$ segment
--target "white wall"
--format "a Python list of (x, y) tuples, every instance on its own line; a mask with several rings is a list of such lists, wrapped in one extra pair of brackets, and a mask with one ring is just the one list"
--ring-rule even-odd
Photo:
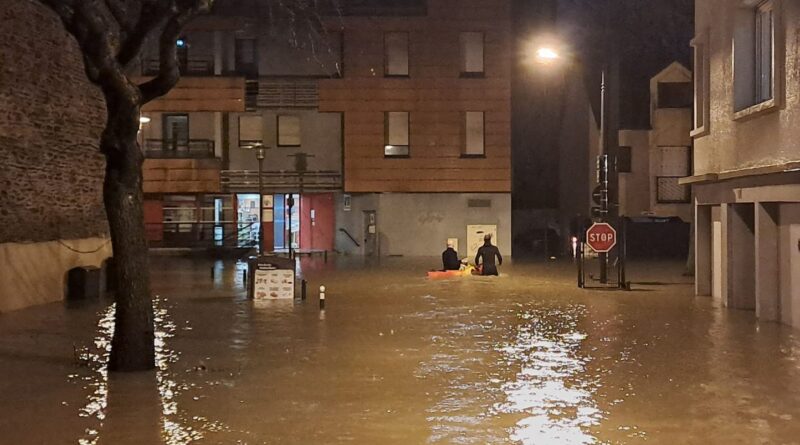
[[(504, 256), (511, 256), (511, 194), (423, 193), (352, 194), (352, 209), (348, 212), (342, 211), (341, 198), (337, 200), (337, 226), (347, 229), (361, 243), (363, 239), (363, 211), (376, 210), (380, 255), (437, 256), (445, 249), (447, 238), (458, 238), (460, 247), (464, 252), (467, 241), (467, 225), (484, 224), (498, 226), (498, 236), (494, 242)], [(337, 250), (353, 253), (361, 253), (361, 249), (357, 249), (339, 233), (336, 240)], [(471, 199), (491, 201), (491, 208), (470, 208), (467, 201)]]
[(696, 2), (696, 31), (698, 35), (708, 31), (710, 59), (710, 111), (709, 134), (695, 139), (695, 175), (717, 173), (752, 167), (774, 165), (792, 161), (800, 161), (800, 150), (797, 142), (800, 138), (800, 84), (800, 56), (800, 29), (797, 25), (800, 20), (800, 3), (795, 0), (783, 0), (779, 2), (783, 11), (781, 32), (777, 35), (779, 42), (776, 47), (785, 47), (785, 54), (779, 56), (778, 64), (785, 64), (785, 77), (782, 83), (785, 87), (784, 107), (748, 119), (734, 120), (734, 85), (732, 75), (732, 46), (735, 14), (743, 2), (727, 0), (705, 0)]

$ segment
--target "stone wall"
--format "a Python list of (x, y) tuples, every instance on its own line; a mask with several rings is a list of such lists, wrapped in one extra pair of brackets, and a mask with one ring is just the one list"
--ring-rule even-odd
[(102, 202), (103, 157), (98, 150), (98, 143), (105, 117), (104, 104), (99, 90), (87, 81), (77, 44), (66, 32), (57, 17), (46, 8), (30, 0), (4, 0), (0, 13), (0, 96), (0, 214), (0, 243), (15, 242), (37, 242), (65, 239), (81, 239), (105, 234), (107, 230)]

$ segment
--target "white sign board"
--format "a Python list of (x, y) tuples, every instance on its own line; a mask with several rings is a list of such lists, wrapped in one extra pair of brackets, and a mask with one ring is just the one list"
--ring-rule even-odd
[[(467, 225), (467, 251), (465, 252), (468, 256), (470, 262), (473, 262), (478, 250), (484, 243), (484, 237), (487, 233), (492, 235), (492, 243), (496, 245), (497, 233), (497, 225)], [(463, 253), (458, 253), (463, 256)]]
[(289, 299), (294, 299), (294, 272), (289, 269), (256, 269), (254, 279), (254, 288), (253, 299), (258, 300)]

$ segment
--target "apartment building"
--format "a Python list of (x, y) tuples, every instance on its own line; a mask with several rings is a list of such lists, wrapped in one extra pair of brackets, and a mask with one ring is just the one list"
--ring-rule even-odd
[[(195, 21), (178, 42), (184, 77), (174, 91), (145, 108), (141, 139), (148, 156), (145, 175), (151, 245), (198, 245), (251, 246), (263, 238), (266, 250), (328, 250), (367, 255), (436, 255), (449, 239), (456, 240), (464, 254), (474, 251), (485, 233), (494, 233), (501, 248), (510, 251), (510, 6), (506, 0), (483, 2), (475, 0), (416, 0), (399, 2), (351, 1), (324, 13), (324, 29), (299, 41), (284, 22), (269, 21), (241, 5), (221, 6), (214, 15)], [(263, 197), (259, 198), (257, 147), (267, 147), (262, 170)], [(153, 54), (144, 54), (141, 67), (144, 76), (155, 63)]]
[[(317, 112), (317, 79), (338, 75), (340, 47), (336, 33), (317, 36), (314, 49), (302, 47), (284, 37), (290, 34), (282, 23), (268, 24), (263, 16), (244, 16), (238, 8), (226, 8), (224, 3), (217, 13), (194, 20), (177, 42), (183, 78), (172, 92), (143, 108), (140, 141), (147, 156), (145, 167), (146, 219), (151, 247), (254, 247), (263, 239), (265, 251), (281, 251), (290, 248), (328, 250), (333, 248), (333, 193), (341, 190), (341, 120), (338, 113)], [(140, 68), (145, 76), (157, 67), (157, 52), (154, 44), (143, 56)], [(261, 189), (264, 197), (259, 197), (259, 164), (256, 151), (258, 147), (266, 149), (261, 164)]]
[(511, 208), (510, 153), (510, 68), (511, 60), (510, 1), (429, 0), (380, 16), (346, 15), (330, 22), (342, 34), (343, 66), (341, 78), (320, 80), (319, 110), (343, 114), (343, 201), (337, 208), (337, 249), (367, 255), (438, 255), (449, 238), (457, 242), (460, 254), (473, 254), (485, 233), (493, 233), (503, 253), (510, 253)]
[(747, 1), (708, 0), (696, 3), (696, 36), (693, 42), (695, 62), (694, 91), (694, 125), (691, 134), (694, 139), (693, 175), (682, 180), (682, 184), (691, 184), (695, 194), (696, 291), (698, 295), (711, 295), (727, 307), (754, 311), (758, 319), (800, 326), (800, 143), (800, 84), (796, 75), (800, 70), (800, 3), (787, 0)]
[(619, 174), (619, 214), (630, 217), (678, 218), (688, 224), (692, 219), (691, 190), (689, 186), (679, 184), (679, 179), (691, 174), (691, 148), (692, 140), (689, 134), (692, 121), (692, 73), (678, 62), (674, 62), (653, 77), (650, 82), (650, 129), (624, 129), (619, 131), (619, 149), (616, 166)]

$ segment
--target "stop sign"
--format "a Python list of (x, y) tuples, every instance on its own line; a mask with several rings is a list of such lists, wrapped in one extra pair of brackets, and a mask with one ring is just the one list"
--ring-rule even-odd
[(608, 252), (616, 245), (617, 239), (617, 235), (615, 230), (609, 223), (595, 223), (586, 231), (586, 237), (587, 243), (595, 252), (602, 253)]

